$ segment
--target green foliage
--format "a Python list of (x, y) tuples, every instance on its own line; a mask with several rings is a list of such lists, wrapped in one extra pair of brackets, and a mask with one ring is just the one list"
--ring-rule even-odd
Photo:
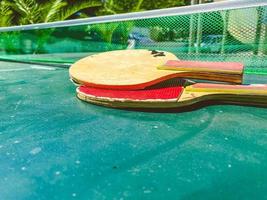
[(102, 9), (96, 14), (100, 15), (107, 14), (116, 14), (120, 13), (133, 12), (145, 10), (149, 10), (156, 9), (172, 7), (185, 5), (185, 0), (106, 0)]
[(103, 41), (108, 42), (106, 43), (111, 43), (112, 41), (112, 35), (114, 31), (118, 26), (120, 24), (116, 23), (107, 23), (103, 24), (99, 24), (89, 25), (88, 28), (89, 35), (92, 35), (97, 41), (97, 39)]
[[(185, 4), (183, 0), (107, 0), (104, 4), (104, 6), (97, 13), (97, 15), (101, 15), (114, 14), (129, 12), (134, 12), (153, 9), (163, 8), (175, 6), (180, 6)], [(107, 41), (111, 41), (112, 38), (116, 38), (116, 41), (119, 41), (123, 43), (126, 43), (130, 32), (133, 26), (133, 22), (129, 22), (131, 23), (124, 23), (124, 24), (112, 29), (109, 32), (105, 31), (100, 32), (100, 34), (112, 34), (108, 36), (101, 36)], [(169, 32), (168, 37), (171, 41), (172, 37), (172, 32)], [(165, 34), (161, 36), (159, 35), (155, 37), (163, 37), (166, 39)], [(118, 35), (122, 36), (119, 38), (116, 36)], [(109, 27), (104, 28), (102, 27), (103, 30), (108, 28)], [(163, 40), (163, 38), (162, 39), (158, 38), (156, 39)]]
[(3, 0), (0, 3), (0, 26), (8, 26), (12, 25), (13, 13), (11, 9), (10, 5), (7, 1)]
[(18, 53), (19, 49), (20, 51), (19, 45), (20, 47), (20, 42), (21, 36), (20, 32), (15, 31), (15, 32), (10, 33), (4, 32), (0, 34), (0, 47), (6, 51), (6, 53)]
[(114, 14), (117, 13), (121, 13), (130, 12), (139, 11), (143, 9), (141, 7), (144, 1), (145, 0), (110, 0), (106, 2), (104, 8), (105, 10), (113, 12)]
[(135, 24), (131, 21), (126, 21), (128, 22), (117, 22), (111, 23), (99, 24), (89, 25), (87, 29), (87, 32), (90, 37), (92, 41), (104, 42), (107, 43), (107, 47), (108, 46), (112, 43), (126, 45), (128, 40), (129, 34)]
[[(119, 14), (117, 13), (133, 12), (161, 8), (184, 5), (184, 0), (105, 0), (104, 2), (101, 0), (78, 0), (74, 1), (66, 0), (0, 0), (1, 4), (0, 12), (1, 16), (0, 23), (1, 26), (18, 25), (38, 23), (57, 21), (63, 20), (67, 19), (76, 13), (86, 8), (101, 8), (95, 10), (95, 15)], [(81, 13), (80, 17), (87, 17), (86, 13)]]
[(0, 20), (0, 26), (19, 25), (50, 22), (57, 21), (65, 20), (82, 9), (94, 7), (98, 7), (102, 5), (101, 0), (91, 0), (75, 1), (75, 3), (68, 3), (67, 0), (51, 0), (43, 2), (39, 0), (12, 0), (8, 1), (6, 0), (2, 0), (1, 3), (0, 13), (2, 17), (3, 16)]
[[(42, 23), (65, 20), (71, 18), (74, 14), (87, 8), (95, 8), (90, 12), (94, 12), (97, 15), (118, 14), (119, 13), (134, 12), (153, 9), (184, 5), (184, 0), (104, 0), (59, 0), (0, 0), (1, 4), (0, 13), (2, 17), (0, 19), (0, 26), (20, 25), (29, 24)], [(130, 33), (135, 22), (124, 22), (122, 23), (110, 23), (91, 25), (86, 30), (95, 41), (101, 41), (110, 44), (115, 42), (121, 44), (126, 45)], [(44, 51), (43, 46), (50, 38), (54, 30), (50, 29), (51, 30), (35, 30), (35, 35), (37, 35), (34, 52), (39, 53)], [(78, 17), (88, 17), (87, 12), (80, 12)], [(168, 40), (172, 40), (171, 34), (168, 35)], [(164, 34), (162, 37), (167, 37)]]
[[(74, 14), (79, 11), (85, 8), (95, 7), (102, 5), (101, 0), (90, 0), (76, 1), (75, 4), (68, 3), (66, 0), (52, 0), (43, 2), (39, 0), (12, 0), (10, 1), (4, 0), (1, 1), (0, 13), (2, 17), (0, 19), (0, 25), (3, 26), (30, 24), (50, 22), (55, 21), (59, 21), (67, 19)], [(49, 39), (54, 30), (50, 29), (48, 30), (36, 30), (34, 34), (38, 35), (34, 52), (39, 53), (43, 52), (43, 46)], [(8, 48), (6, 49), (12, 49), (12, 43), (4, 43)], [(10, 37), (8, 41), (13, 41)]]
[[(56, 0), (52, 3), (48, 2), (47, 4), (46, 2), (44, 6), (43, 4), (42, 14), (43, 18), (42, 21), (44, 22), (48, 22), (57, 20), (61, 20), (57, 18), (58, 12), (59, 11), (68, 4), (62, 0)], [(47, 12), (48, 13), (43, 13), (43, 12)]]
[(32, 24), (38, 22), (41, 16), (39, 14), (39, 7), (35, 0), (14, 0), (14, 4), (11, 4), (12, 8), (20, 15), (19, 22), (19, 24), (25, 24), (29, 23)]
[(168, 28), (156, 27), (152, 27), (154, 28), (150, 29), (150, 34), (151, 38), (155, 41), (161, 42), (162, 41), (174, 41), (175, 38), (177, 38), (177, 31), (173, 29)]
[(126, 21), (121, 23), (120, 23), (113, 33), (112, 40), (113, 42), (123, 44), (127, 44), (129, 35), (134, 26), (134, 22), (132, 21)]
[(171, 7), (180, 6), (186, 5), (186, 1), (184, 0), (144, 0), (143, 5), (142, 3), (142, 8), (146, 10), (158, 9)]
[[(67, 19), (74, 14), (83, 9), (87, 8), (98, 7), (102, 5), (101, 1), (99, 0), (85, 0), (81, 1), (77, 1), (73, 4), (68, 4), (65, 6), (61, 8), (63, 9), (58, 10), (57, 14), (55, 14), (55, 17), (58, 21)], [(85, 15), (84, 15), (82, 16), (87, 16)]]

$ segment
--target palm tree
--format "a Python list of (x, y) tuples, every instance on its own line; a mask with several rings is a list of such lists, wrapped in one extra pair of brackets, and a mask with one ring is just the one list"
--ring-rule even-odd
[[(10, 0), (12, 1), (5, 0), (0, 1), (0, 13), (2, 17), (0, 19), (0, 26), (22, 25), (27, 24), (43, 23), (57, 21), (61, 21), (67, 19), (79, 11), (86, 8), (94, 7), (98, 7), (102, 5), (101, 0), (87, 0), (77, 1), (73, 4), (68, 3), (67, 0), (52, 0), (43, 2), (36, 0)], [(38, 36), (35, 52), (41, 52), (43, 47), (43, 46), (50, 37), (54, 29), (47, 29), (43, 30), (34, 30)], [(8, 44), (9, 38), (12, 34), (8, 33), (8, 34), (3, 33), (2, 37), (8, 39), (4, 42)], [(18, 35), (18, 32), (13, 32), (13, 35)]]
[[(1, 0), (1, 5), (0, 14), (5, 17), (0, 19), (0, 24), (1, 26), (30, 24), (51, 22), (54, 21), (60, 21), (68, 19), (71, 16), (81, 10), (86, 8), (97, 7), (101, 6), (102, 4), (101, 0), (91, 0), (75, 1), (75, 3), (69, 3), (65, 0), (54, 0), (46, 1), (43, 3), (39, 0), (13, 0), (9, 1), (5, 0)], [(12, 13), (14, 17), (12, 19)], [(9, 22), (14, 22), (12, 23)]]

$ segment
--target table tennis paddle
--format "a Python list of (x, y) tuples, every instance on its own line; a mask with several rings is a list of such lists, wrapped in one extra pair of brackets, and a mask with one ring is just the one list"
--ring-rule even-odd
[(198, 79), (234, 83), (242, 83), (243, 65), (239, 63), (209, 62), (183, 61), (179, 61), (177, 57), (173, 54), (168, 52), (163, 52), (144, 50), (118, 50), (92, 55), (78, 61), (71, 66), (69, 71), (71, 79), (78, 84), (99, 88), (104, 88), (122, 90), (132, 90), (143, 89), (147, 87), (166, 80), (177, 77), (184, 78)]
[(77, 95), (79, 99), (95, 104), (109, 107), (126, 108), (177, 108), (191, 105), (200, 102), (210, 101), (217, 102), (215, 101), (234, 104), (247, 105), (267, 106), (267, 85), (260, 84), (250, 85), (230, 85), (206, 83), (185, 83), (167, 86), (166, 85), (142, 90), (115, 90), (96, 88), (85, 86), (81, 86), (77, 88)]

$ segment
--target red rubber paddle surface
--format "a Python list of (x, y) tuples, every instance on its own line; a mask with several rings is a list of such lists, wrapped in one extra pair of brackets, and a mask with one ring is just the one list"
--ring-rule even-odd
[(99, 97), (103, 97), (117, 99), (115, 98), (124, 99), (138, 100), (159, 99), (165, 100), (169, 99), (175, 99), (179, 98), (182, 93), (184, 88), (182, 86), (168, 87), (155, 89), (135, 90), (115, 90), (103, 89), (95, 88), (84, 86), (79, 86), (79, 91), (87, 95), (89, 95)]

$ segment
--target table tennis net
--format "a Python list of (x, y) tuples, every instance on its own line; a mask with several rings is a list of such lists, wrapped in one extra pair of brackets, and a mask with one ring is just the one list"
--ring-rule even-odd
[(94, 23), (90, 22), (79, 25), (66, 25), (63, 27), (34, 28), (29, 30), (17, 30), (0, 32), (0, 58), (4, 60), (23, 61), (47, 63), (70, 64), (87, 55), (107, 51), (121, 49), (154, 49), (168, 51), (176, 54), (179, 59), (186, 60), (227, 61), (233, 61), (242, 62), (246, 65), (245, 72), (250, 73), (267, 74), (267, 6), (260, 6), (256, 7), (249, 7), (234, 9), (231, 8), (206, 12), (203, 8), (197, 12), (191, 13), (180, 13), (170, 16), (161, 16), (132, 19)]

